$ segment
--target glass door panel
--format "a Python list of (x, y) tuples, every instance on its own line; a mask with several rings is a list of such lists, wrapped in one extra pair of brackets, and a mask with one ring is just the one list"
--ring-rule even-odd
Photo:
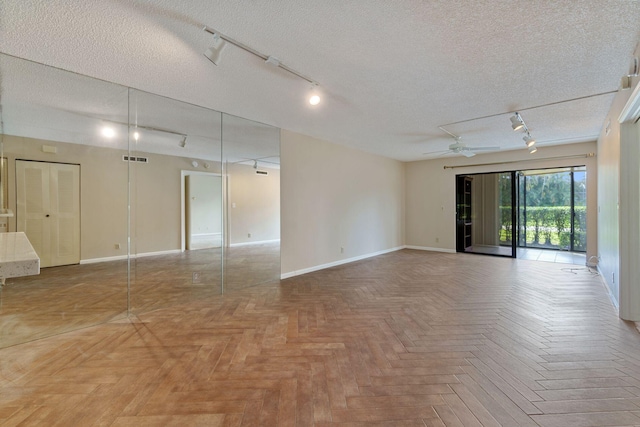
[(463, 175), (457, 177), (457, 251), (462, 252), (478, 253), (510, 257), (514, 256), (513, 223), (513, 211), (512, 207), (513, 193), (513, 172), (494, 173)]

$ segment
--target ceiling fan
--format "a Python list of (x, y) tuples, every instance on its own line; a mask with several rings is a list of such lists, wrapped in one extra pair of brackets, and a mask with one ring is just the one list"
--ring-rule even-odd
[(428, 153), (422, 153), (426, 155), (440, 153), (439, 156), (445, 155), (449, 153), (460, 154), (464, 155), (466, 157), (471, 157), (475, 156), (476, 152), (487, 151), (494, 151), (501, 150), (499, 146), (470, 147), (461, 142), (461, 137), (454, 134), (446, 130), (447, 129), (439, 128), (451, 136), (455, 141), (453, 144), (449, 145), (448, 150), (432, 152)]

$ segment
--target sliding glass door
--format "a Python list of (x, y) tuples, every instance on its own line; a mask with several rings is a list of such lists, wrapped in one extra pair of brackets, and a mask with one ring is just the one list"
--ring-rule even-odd
[(515, 172), (510, 172), (463, 175), (457, 176), (457, 251), (511, 257), (515, 257), (515, 244), (513, 226), (516, 222), (514, 216), (513, 202), (515, 198)]
[(518, 247), (586, 252), (586, 167), (574, 167), (570, 168), (521, 171), (517, 173), (518, 181)]
[(578, 252), (586, 252), (586, 168), (582, 166), (554, 169), (457, 175), (456, 180), (456, 251), (515, 257), (517, 248), (545, 249)]

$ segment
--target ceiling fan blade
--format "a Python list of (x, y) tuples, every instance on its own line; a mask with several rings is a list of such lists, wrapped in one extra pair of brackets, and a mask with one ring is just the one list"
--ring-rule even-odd
[(471, 152), (473, 151), (466, 150), (461, 151), (461, 153), (466, 157), (471, 157), (475, 156), (475, 153)]
[(422, 155), (424, 155), (445, 154), (449, 152), (451, 150), (442, 150), (438, 151), (422, 153)]
[(500, 150), (500, 147), (496, 146), (488, 146), (484, 147), (467, 147), (467, 150), (476, 151), (495, 151)]

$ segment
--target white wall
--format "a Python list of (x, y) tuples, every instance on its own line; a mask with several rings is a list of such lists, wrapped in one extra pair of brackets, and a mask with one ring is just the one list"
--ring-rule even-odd
[(210, 235), (221, 235), (222, 231), (222, 184), (220, 176), (214, 175), (188, 174), (185, 177), (187, 203), (186, 204), (187, 236)]
[[(619, 306), (621, 317), (630, 320), (640, 320), (640, 313), (638, 309), (640, 301), (622, 301), (620, 284), (621, 274), (621, 233), (627, 233), (629, 230), (622, 230), (620, 221), (621, 209), (621, 181), (629, 179), (626, 169), (640, 169), (640, 160), (637, 155), (630, 155), (629, 149), (638, 147), (621, 146), (621, 127), (619, 121), (619, 116), (632, 93), (632, 89), (617, 92), (597, 142), (598, 162), (598, 199), (599, 261), (598, 266), (602, 276), (608, 286), (615, 303)], [(635, 221), (639, 220), (638, 207), (624, 208), (624, 200), (622, 206), (625, 210), (624, 215), (635, 215)], [(627, 285), (638, 286), (638, 278), (636, 277)], [(625, 171), (621, 167), (621, 157), (625, 160)], [(636, 86), (640, 79), (635, 77), (632, 87)], [(639, 183), (630, 184), (637, 189)], [(634, 259), (633, 263), (638, 264), (638, 260)], [(635, 304), (636, 308), (632, 309)]]
[(258, 175), (252, 166), (236, 164), (230, 165), (227, 171), (229, 187), (229, 241), (231, 245), (278, 240), (280, 239), (280, 170), (271, 168), (258, 167), (259, 170), (268, 172), (268, 175)]
[[(516, 170), (585, 165), (587, 170), (587, 257), (597, 254), (597, 178), (596, 161), (594, 157), (586, 158), (552, 159), (558, 157), (579, 155), (596, 152), (596, 142), (556, 146), (541, 146), (535, 155), (530, 155), (526, 149), (479, 155), (469, 158), (461, 156), (414, 162), (406, 164), (406, 246), (451, 252), (455, 250), (455, 176), (459, 174), (511, 171)], [(480, 166), (464, 166), (469, 165), (498, 162), (514, 162), (514, 163)], [(444, 169), (444, 165), (461, 167), (453, 169)]]
[(351, 149), (290, 131), (281, 130), (281, 236), (282, 272), (285, 277), (369, 255), (395, 249), (404, 245), (404, 164), (398, 161)]

